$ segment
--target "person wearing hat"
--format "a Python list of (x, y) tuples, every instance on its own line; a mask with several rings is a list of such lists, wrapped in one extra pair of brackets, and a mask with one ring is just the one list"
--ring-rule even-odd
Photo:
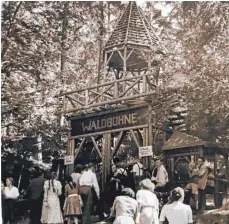
[(80, 178), (83, 166), (81, 164), (77, 164), (74, 171), (71, 175), (71, 176), (73, 180), (73, 181), (76, 185), (77, 187), (79, 184), (79, 178)]
[(153, 192), (154, 192), (155, 185), (152, 183), (150, 179), (144, 179), (139, 183), (140, 189), (137, 193), (136, 195), (136, 199), (138, 203), (138, 213), (136, 221), (137, 224), (149, 224), (147, 223), (155, 224), (159, 224), (159, 218), (158, 220), (159, 210), (159, 202), (156, 196)]
[(137, 215), (138, 208), (138, 204), (136, 200), (134, 199), (135, 195), (134, 191), (130, 188), (124, 188), (121, 193), (121, 196), (116, 197), (112, 207), (110, 216), (113, 217), (115, 217), (115, 222), (114, 220), (113, 224), (135, 224), (135, 220)]
[(80, 195), (82, 199), (84, 205), (83, 210), (83, 214), (82, 216), (83, 222), (81, 223), (86, 224), (91, 224), (92, 222), (91, 218), (91, 214), (93, 206), (93, 201), (92, 188), (94, 188), (95, 192), (99, 201), (100, 197), (100, 190), (97, 179), (95, 173), (93, 173), (92, 168), (94, 168), (90, 165), (85, 165), (85, 168), (81, 175), (79, 179), (79, 189)]

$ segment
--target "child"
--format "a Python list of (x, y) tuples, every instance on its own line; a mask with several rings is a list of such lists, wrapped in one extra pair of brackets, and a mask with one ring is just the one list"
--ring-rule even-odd
[(78, 216), (82, 214), (82, 212), (81, 207), (83, 206), (83, 202), (82, 201), (75, 183), (74, 184), (70, 175), (67, 179), (66, 177), (66, 183), (65, 190), (66, 198), (64, 206), (64, 216), (67, 217), (68, 224), (72, 223), (71, 222), (71, 218), (73, 218), (75, 224), (78, 224)]

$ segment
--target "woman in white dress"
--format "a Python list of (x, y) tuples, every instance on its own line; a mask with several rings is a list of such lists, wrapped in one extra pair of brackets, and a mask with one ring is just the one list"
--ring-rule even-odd
[(153, 193), (155, 186), (151, 181), (150, 179), (144, 179), (139, 183), (140, 189), (137, 193), (136, 195), (136, 199), (138, 203), (138, 213), (136, 221), (137, 224), (159, 224), (159, 218), (158, 220), (159, 212), (159, 202), (155, 194)]
[(51, 176), (52, 177), (45, 181), (44, 186), (44, 197), (43, 206), (42, 210), (41, 223), (52, 224), (63, 224), (63, 218), (60, 206), (59, 195), (60, 197), (61, 193), (62, 186), (60, 182), (56, 180), (57, 176), (56, 173), (53, 172)]
[(163, 206), (160, 216), (160, 224), (163, 224), (167, 218), (168, 223), (171, 224), (189, 224), (193, 223), (191, 206), (183, 204), (184, 196), (184, 191), (182, 188), (178, 187), (171, 192), (170, 200), (169, 203)]
[(135, 194), (132, 189), (128, 188), (124, 188), (121, 193), (122, 193), (122, 195), (115, 198), (115, 200), (111, 209), (111, 217), (115, 217), (115, 222), (114, 220), (113, 224), (135, 224), (135, 220), (137, 215), (137, 211), (138, 205), (137, 201), (134, 199), (135, 195)]

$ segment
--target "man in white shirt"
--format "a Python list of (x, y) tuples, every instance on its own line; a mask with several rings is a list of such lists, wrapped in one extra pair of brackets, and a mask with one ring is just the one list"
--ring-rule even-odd
[(81, 164), (77, 164), (74, 171), (71, 175), (72, 178), (74, 183), (77, 185), (75, 186), (79, 186), (79, 179), (81, 175), (82, 169), (83, 168)]
[(92, 224), (91, 215), (92, 208), (93, 206), (93, 202), (92, 187), (93, 187), (98, 198), (99, 200), (100, 196), (100, 191), (97, 179), (95, 173), (92, 172), (92, 166), (90, 166), (86, 165), (84, 171), (83, 171), (79, 180), (79, 189), (81, 197), (83, 201), (84, 206), (83, 213), (83, 224)]
[(132, 171), (134, 178), (135, 182), (135, 186), (137, 190), (138, 189), (140, 181), (142, 180), (143, 176), (143, 165), (139, 162), (141, 161), (137, 161), (134, 165)]
[(152, 173), (152, 175), (151, 182), (152, 180), (155, 184), (158, 190), (159, 189), (163, 190), (163, 189), (166, 185), (168, 182), (168, 174), (163, 164), (161, 159), (159, 158), (157, 158), (155, 162), (156, 167), (154, 169)]

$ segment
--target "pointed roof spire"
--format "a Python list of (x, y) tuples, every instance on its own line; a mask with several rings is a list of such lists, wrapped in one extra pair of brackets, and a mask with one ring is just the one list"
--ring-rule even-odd
[(154, 31), (152, 27), (144, 15), (140, 7), (137, 6), (136, 2), (130, 1), (123, 13), (120, 17), (116, 26), (105, 46), (105, 50), (109, 50), (118, 47), (122, 47), (123, 45), (130, 46), (134, 46), (134, 47), (138, 46), (142, 48), (149, 49), (157, 53), (165, 54), (167, 51)]

